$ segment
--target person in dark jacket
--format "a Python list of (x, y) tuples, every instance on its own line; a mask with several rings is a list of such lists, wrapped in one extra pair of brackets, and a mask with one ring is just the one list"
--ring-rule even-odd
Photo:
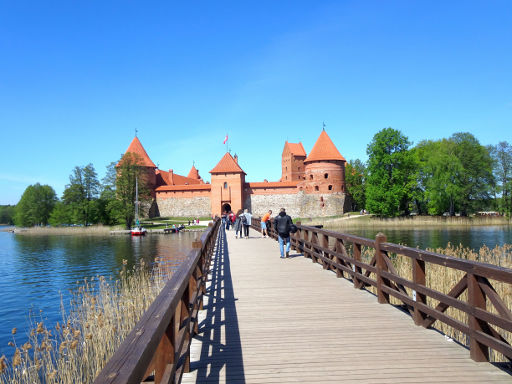
[(286, 257), (289, 257), (290, 245), (290, 233), (292, 222), (292, 220), (290, 216), (286, 214), (285, 208), (281, 208), (279, 215), (274, 219), (274, 225), (276, 230), (278, 234), (278, 238), (280, 249), (281, 258), (285, 258), (284, 248), (284, 244), (286, 241)]

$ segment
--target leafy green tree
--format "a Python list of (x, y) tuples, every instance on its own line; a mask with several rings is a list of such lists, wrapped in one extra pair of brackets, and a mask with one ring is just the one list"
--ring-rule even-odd
[(136, 181), (138, 181), (139, 202), (148, 202), (151, 197), (147, 176), (146, 169), (143, 165), (143, 159), (138, 155), (127, 151), (122, 157), (117, 165), (116, 192), (117, 201), (113, 202), (109, 205), (110, 211), (125, 223), (126, 228), (129, 229), (131, 226), (135, 216), (135, 207), (136, 193), (135, 191)]
[(458, 158), (463, 169), (460, 175), (460, 193), (458, 197), (458, 203), (461, 214), (465, 216), (486, 204), (489, 200), (489, 193), (494, 181), (492, 170), (493, 162), (488, 149), (480, 144), (476, 138), (471, 133), (463, 132), (452, 135), (449, 140), (454, 144), (454, 155)]
[(508, 142), (504, 141), (494, 146), (490, 146), (489, 150), (493, 161), (493, 169), (495, 177), (498, 182), (497, 189), (497, 193), (501, 195), (500, 203), (498, 209), (503, 213), (510, 217), (512, 213), (512, 147)]
[(364, 164), (361, 160), (357, 159), (355, 160), (350, 160), (347, 164), (345, 171), (345, 179), (347, 191), (351, 198), (352, 211), (360, 210), (365, 208), (366, 200), (366, 184), (366, 168)]
[(74, 216), (72, 210), (71, 206), (59, 200), (55, 205), (53, 209), (49, 218), (49, 222), (52, 226), (56, 226), (64, 224), (71, 224), (75, 222)]
[(4, 206), (0, 206), (0, 224), (7, 224), (12, 225), (14, 224), (15, 206), (11, 205), (2, 205)]
[(47, 185), (42, 185), (38, 184), (28, 186), (25, 190), (20, 200), (16, 206), (14, 219), (15, 225), (22, 226), (47, 225), (51, 212), (53, 209), (57, 200), (56, 194), (53, 188)]
[(87, 166), (83, 167), (76, 166), (73, 170), (70, 176), (70, 183), (66, 187), (63, 194), (63, 202), (71, 208), (73, 218), (76, 222), (80, 222), (86, 225), (91, 222), (95, 222), (97, 221), (93, 214), (97, 212), (97, 207), (96, 200), (99, 194), (100, 184), (97, 178), (97, 175), (92, 164), (88, 164)]
[(390, 217), (408, 213), (412, 192), (416, 185), (415, 174), (416, 165), (414, 157), (408, 149), (411, 143), (400, 131), (389, 128), (385, 128), (376, 134), (367, 148), (367, 153), (369, 157), (367, 171), (366, 206), (370, 212), (380, 215)]
[(415, 149), (419, 164), (418, 181), (420, 186), (424, 193), (428, 213), (432, 215), (440, 215), (448, 211), (452, 217), (455, 213), (456, 204), (462, 191), (462, 174), (464, 170), (459, 158), (456, 156), (455, 143), (446, 139), (438, 141), (421, 141)]
[(116, 197), (116, 162), (111, 162), (107, 167), (107, 171), (105, 176), (102, 180), (101, 192), (98, 201), (98, 211), (99, 221), (104, 224), (109, 225), (119, 224), (120, 220), (119, 219), (121, 215), (119, 211), (121, 205), (116, 203), (118, 201)]

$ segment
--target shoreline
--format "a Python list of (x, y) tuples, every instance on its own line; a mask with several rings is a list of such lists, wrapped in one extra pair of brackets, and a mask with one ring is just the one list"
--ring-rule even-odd
[[(130, 234), (129, 230), (111, 228), (111, 227), (96, 226), (86, 227), (42, 227), (20, 228), (12, 226), (4, 228), (0, 228), (0, 232), (6, 232), (13, 233), (17, 235), (24, 235), (39, 236), (52, 235), (85, 236), (100, 236), (123, 235)], [(182, 232), (203, 232), (207, 227), (203, 228), (185, 229)], [(163, 234), (163, 230), (154, 230), (148, 229), (147, 234), (158, 235)]]
[(416, 228), (447, 227), (465, 227), (488, 226), (508, 226), (512, 225), (512, 221), (503, 217), (455, 217), (433, 216), (413, 216), (390, 218), (379, 218), (372, 215), (355, 215), (350, 216), (331, 218), (317, 218), (302, 221), (302, 225), (317, 225), (321, 224), (327, 227), (367, 228), (412, 227)]

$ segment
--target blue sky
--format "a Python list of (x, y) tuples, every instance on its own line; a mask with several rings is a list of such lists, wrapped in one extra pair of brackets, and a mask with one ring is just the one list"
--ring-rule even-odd
[(107, 164), (120, 158), (136, 132), (152, 160), (162, 169), (186, 175), (194, 162), (205, 180), (227, 148), (221, 143), (228, 132), (230, 150), (239, 155), (239, 163), (248, 175), (247, 181), (279, 180), (281, 154), (285, 140), (302, 143), (308, 153), (322, 130), (322, 123), (344, 158), (366, 160), (366, 147), (376, 132), (390, 126), (403, 132), (412, 142), (447, 137), (456, 132), (472, 132), (483, 145), (512, 140), (512, 1), (270, 1), (244, 2), (203, 1), (184, 2), (86, 1), (0, 1), (0, 129), (1, 135), (0, 204), (16, 204), (27, 185), (38, 182), (53, 186), (60, 197), (74, 166), (92, 163), (102, 178)]

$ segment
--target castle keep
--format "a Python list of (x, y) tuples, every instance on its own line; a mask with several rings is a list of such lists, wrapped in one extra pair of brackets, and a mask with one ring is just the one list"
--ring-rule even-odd
[(305, 151), (302, 143), (285, 143), (282, 155), (282, 178), (276, 182), (246, 182), (246, 174), (238, 163), (238, 157), (227, 152), (210, 172), (211, 176), (211, 183), (203, 181), (194, 165), (187, 176), (175, 174), (172, 169), (165, 171), (158, 169), (148, 156), (139, 139), (135, 137), (125, 153), (134, 153), (141, 157), (141, 165), (146, 169), (147, 181), (154, 200), (149, 215), (156, 216), (214, 216), (230, 210), (236, 213), (240, 209), (248, 208), (254, 215), (262, 215), (271, 209), (276, 213), (283, 206), (292, 217), (311, 217), (341, 215), (344, 211), (347, 201), (345, 191), (345, 166), (346, 162), (324, 129), (308, 156)]

